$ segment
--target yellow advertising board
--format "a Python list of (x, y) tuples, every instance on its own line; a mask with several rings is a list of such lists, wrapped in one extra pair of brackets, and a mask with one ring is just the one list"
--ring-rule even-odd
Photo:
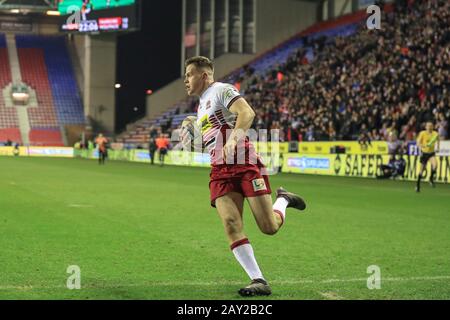
[(274, 152), (281, 153), (288, 153), (289, 151), (289, 143), (287, 142), (254, 142), (255, 150), (259, 153), (270, 153)]
[(64, 157), (69, 158), (73, 157), (73, 148), (67, 147), (33, 147), (20, 147), (17, 149), (13, 147), (0, 147), (0, 156), (22, 156), (43, 157)]
[(383, 141), (374, 141), (369, 145), (365, 145), (361, 144), (356, 141), (322, 141), (320, 142), (300, 142), (298, 149), (299, 153), (310, 154), (332, 154), (331, 150), (336, 147), (340, 147), (345, 148), (345, 154), (354, 154), (379, 155), (388, 154), (388, 147), (387, 142)]
[(27, 149), (26, 147), (20, 147), (16, 148), (7, 146), (9, 147), (0, 147), (0, 156), (28, 156)]
[[(210, 155), (206, 153), (201, 153), (172, 150), (167, 153), (164, 162), (167, 165), (187, 166), (198, 167), (205, 167), (209, 168), (211, 166), (210, 161)], [(281, 165), (280, 157), (279, 154), (262, 153), (261, 157), (268, 173), (273, 174), (278, 172)], [(150, 162), (149, 152), (145, 150), (130, 150), (129, 161), (138, 162)], [(159, 154), (156, 152), (154, 163), (159, 165)], [(114, 151), (109, 152), (109, 157), (113, 159), (115, 158)]]
[[(354, 177), (375, 177), (380, 174), (380, 165), (389, 163), (389, 155), (347, 154), (326, 155), (314, 154), (288, 153), (283, 155), (283, 164), (282, 171), (288, 173), (297, 173), (323, 175), (343, 176)], [(436, 182), (447, 183), (450, 181), (450, 156), (437, 156), (438, 164)], [(413, 181), (417, 179), (420, 168), (419, 156), (405, 155), (406, 167), (404, 179)], [(424, 179), (428, 179), (431, 171), (430, 164), (428, 164)]]
[(12, 147), (0, 147), (0, 156), (13, 156), (14, 154), (14, 148)]

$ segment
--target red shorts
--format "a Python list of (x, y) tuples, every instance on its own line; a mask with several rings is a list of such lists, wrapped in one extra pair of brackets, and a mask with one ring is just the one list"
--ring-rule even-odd
[(223, 165), (213, 166), (211, 171), (209, 184), (210, 192), (211, 206), (215, 208), (215, 200), (220, 197), (221, 197), (230, 192), (236, 192), (241, 194), (245, 197), (254, 197), (272, 193), (267, 175), (262, 175), (261, 170), (265, 167), (261, 164), (257, 165), (253, 164), (244, 164), (242, 165)]

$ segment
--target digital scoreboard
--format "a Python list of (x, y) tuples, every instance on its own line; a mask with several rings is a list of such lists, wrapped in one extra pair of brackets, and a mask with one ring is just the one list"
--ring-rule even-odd
[(64, 32), (83, 33), (96, 33), (109, 32), (132, 31), (140, 30), (140, 11), (139, 0), (63, 0), (58, 4), (58, 9), (61, 14), (61, 19), (60, 30)]
[(58, 11), (63, 15), (71, 14), (74, 7), (81, 10), (83, 6), (89, 7), (93, 10), (97, 10), (108, 9), (125, 6), (133, 5), (137, 2), (134, 0), (92, 0), (88, 1), (84, 0), (61, 0), (58, 5)]

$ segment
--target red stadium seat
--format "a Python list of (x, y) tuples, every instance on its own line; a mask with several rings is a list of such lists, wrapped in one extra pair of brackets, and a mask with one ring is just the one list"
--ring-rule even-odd
[(5, 142), (9, 140), (13, 142), (21, 144), (22, 142), (21, 134), (19, 129), (17, 128), (8, 128), (6, 129), (0, 129), (0, 142)]
[(30, 144), (37, 146), (64, 146), (64, 144), (62, 140), (61, 132), (57, 129), (32, 129), (30, 132), (29, 136)]

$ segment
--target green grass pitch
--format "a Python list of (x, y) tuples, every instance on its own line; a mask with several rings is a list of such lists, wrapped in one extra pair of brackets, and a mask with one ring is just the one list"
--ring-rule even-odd
[[(218, 215), (209, 205), (209, 169), (170, 167), (161, 168), (139, 163), (111, 162), (101, 168), (95, 161), (76, 159), (2, 158), (0, 162), (0, 299), (241, 299), (236, 290), (250, 282), (230, 251)], [(425, 183), (420, 194), (414, 193), (414, 183), (362, 179), (280, 174), (270, 178), (272, 190), (281, 185), (303, 196), (309, 205), (305, 214), (288, 209), (286, 223), (276, 236), (267, 236), (260, 232), (246, 205), (245, 228), (264, 274), (272, 285), (273, 293), (268, 299), (450, 299), (450, 186), (439, 184), (435, 190)], [(78, 265), (81, 270), (81, 290), (66, 289), (68, 265)], [(378, 265), (381, 271), (381, 289), (368, 290), (367, 285), (367, 267)]]

